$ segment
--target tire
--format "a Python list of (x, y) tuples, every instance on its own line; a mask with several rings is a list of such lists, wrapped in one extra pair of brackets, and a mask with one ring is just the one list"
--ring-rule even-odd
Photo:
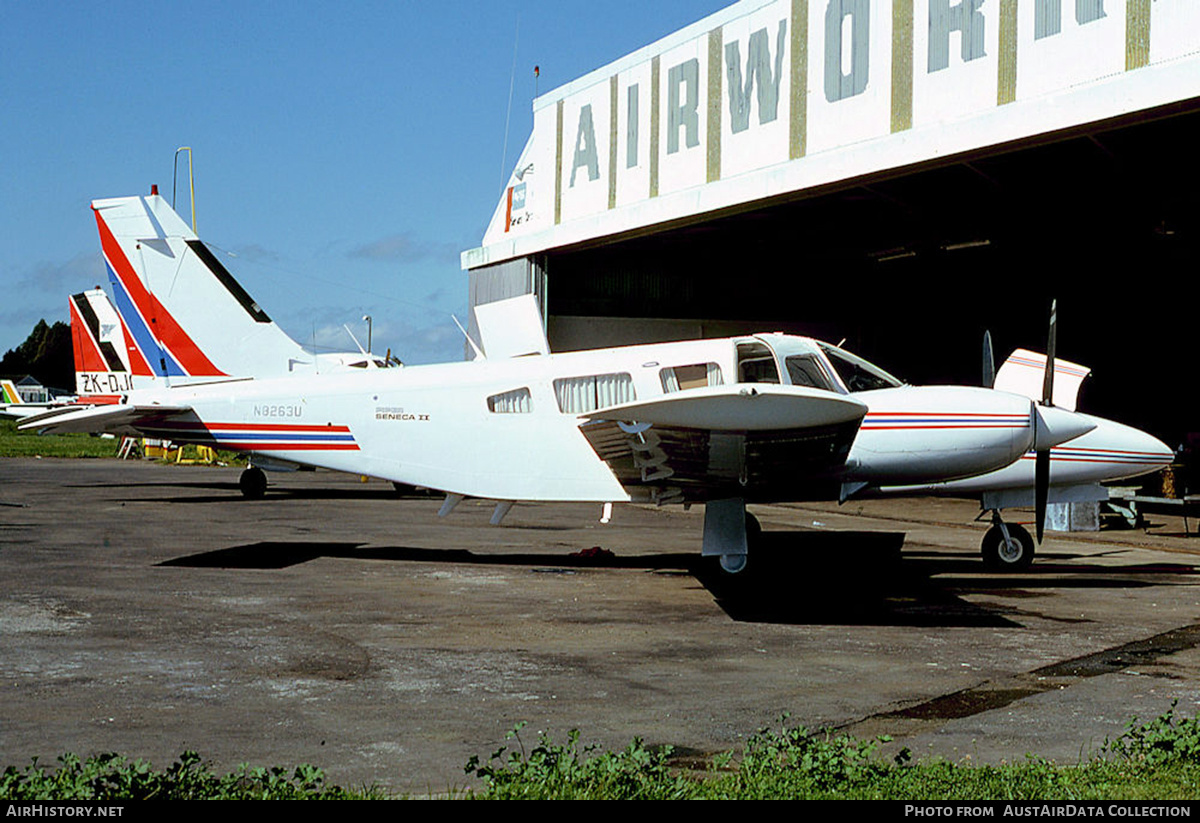
[(264, 472), (259, 468), (252, 466), (244, 470), (239, 479), (239, 487), (245, 499), (256, 500), (264, 497), (267, 486), (267, 480)]
[(986, 533), (982, 543), (981, 551), (984, 563), (991, 570), (1002, 572), (1017, 572), (1027, 570), (1033, 562), (1035, 550), (1034, 540), (1027, 530), (1016, 524), (1006, 524), (1010, 539), (1006, 546), (1004, 539), (1003, 532), (999, 526), (994, 526)]
[[(748, 554), (741, 555), (718, 555), (720, 573), (725, 577), (740, 576), (745, 574), (748, 563)], [(748, 551), (753, 550), (761, 540), (762, 528), (758, 518), (750, 512), (745, 512), (745, 525)]]

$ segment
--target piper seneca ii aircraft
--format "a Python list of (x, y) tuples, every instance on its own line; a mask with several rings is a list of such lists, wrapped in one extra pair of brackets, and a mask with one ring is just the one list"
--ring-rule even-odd
[[(1153, 471), (1172, 459), (1170, 450), (1147, 434), (1056, 406), (1052, 352), (1041, 399), (993, 389), (961, 386), (910, 386), (837, 346), (808, 338), (774, 333), (550, 354), (532, 296), (475, 307), (481, 339), (473, 361), (392, 369), (321, 366), (274, 324), (159, 195), (147, 196), (94, 201), (93, 206), (120, 318), (148, 366), (127, 391), (27, 418), (22, 429), (127, 433), (244, 451), (277, 465), (308, 465), (367, 475), (443, 491), (442, 516), (466, 496), (497, 501), (492, 523), (499, 523), (515, 501), (706, 503), (702, 551), (731, 573), (743, 570), (758, 526), (745, 503), (846, 498), (871, 493), (964, 493), (948, 484), (991, 477), (997, 488), (1035, 486), (1039, 529), (1050, 487), (1079, 485), (1064, 445), (1090, 437), (1088, 449), (1120, 457), (1092, 465), (1085, 484)], [(1032, 560), (1033, 546), (996, 514), (998, 538), (984, 539), (985, 560), (1002, 567), (1022, 568)], [(1034, 454), (1034, 478), (997, 475), (1022, 462)]]

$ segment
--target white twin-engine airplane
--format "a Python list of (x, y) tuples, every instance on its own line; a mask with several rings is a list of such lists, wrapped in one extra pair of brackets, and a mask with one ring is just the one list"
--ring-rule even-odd
[[(129, 388), (28, 418), (20, 427), (48, 431), (106, 431), (192, 442), (252, 453), (255, 464), (319, 466), (444, 491), (443, 516), (466, 496), (498, 501), (491, 521), (498, 524), (515, 501), (705, 503), (703, 554), (716, 556), (729, 573), (743, 570), (758, 525), (745, 503), (838, 498), (880, 494), (983, 495), (985, 508), (1036, 503), (1040, 535), (1046, 501), (1102, 495), (1099, 482), (1154, 471), (1172, 460), (1169, 448), (1146, 433), (1070, 410), (1085, 369), (1042, 357), (1040, 369), (1022, 365), (1033, 353), (1015, 354), (996, 375), (996, 389), (956, 386), (914, 387), (836, 346), (803, 337), (767, 334), (550, 354), (532, 296), (476, 307), (481, 346), (472, 362), (383, 369), (342, 361), (321, 363), (275, 325), (159, 195), (92, 203), (133, 373)], [(999, 519), (983, 542), (985, 559), (998, 568), (1024, 568), (1033, 559), (1033, 541), (1022, 529)], [(1022, 371), (1043, 382), (1042, 395), (1025, 387)]]

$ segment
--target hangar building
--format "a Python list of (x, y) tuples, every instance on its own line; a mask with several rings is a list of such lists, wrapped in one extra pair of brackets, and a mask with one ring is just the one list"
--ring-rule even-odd
[(1050, 298), (1059, 299), (1059, 356), (1093, 367), (1080, 407), (1148, 429), (1174, 445), (1199, 428), (1195, 263), (1200, 243), (1200, 8), (1195, 0), (744, 0), (535, 99), (533, 129), (480, 246), (462, 253), (473, 306), (521, 293), (538, 294), (553, 350), (770, 330), (803, 333), (838, 342), (914, 383), (979, 383), (982, 333), (990, 328), (999, 360), (1018, 345), (1043, 350)]

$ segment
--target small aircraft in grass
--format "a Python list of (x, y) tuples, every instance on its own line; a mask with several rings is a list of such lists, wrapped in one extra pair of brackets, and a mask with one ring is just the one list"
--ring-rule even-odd
[[(324, 368), (279, 330), (161, 197), (155, 194), (92, 203), (119, 312), (133, 341), (160, 369), (112, 402), (51, 411), (26, 419), (21, 428), (49, 431), (106, 431), (183, 441), (248, 452), (256, 459), (324, 467), (443, 491), (442, 516), (466, 497), (495, 500), (494, 524), (518, 501), (706, 503), (702, 553), (718, 557), (726, 572), (742, 571), (758, 526), (745, 503), (825, 499), (929, 487), (997, 473), (1033, 454), (1039, 520), (1043, 518), (1054, 450), (1103, 428), (1101, 421), (1053, 404), (1056, 368), (1050, 355), (1041, 399), (977, 386), (910, 386), (844, 349), (814, 339), (774, 333), (550, 354), (534, 299), (528, 296), (475, 307), (480, 337), (475, 361), (400, 368)], [(1149, 435), (1136, 431), (1136, 440), (1122, 441), (1121, 477), (1156, 470), (1171, 458), (1170, 450)], [(1032, 559), (1032, 548), (1010, 540), (989, 561), (1020, 569)]]
[(58, 396), (48, 401), (27, 401), (22, 398), (16, 385), (11, 379), (0, 380), (0, 419), (20, 420), (51, 409), (60, 408), (75, 403), (75, 397)]

